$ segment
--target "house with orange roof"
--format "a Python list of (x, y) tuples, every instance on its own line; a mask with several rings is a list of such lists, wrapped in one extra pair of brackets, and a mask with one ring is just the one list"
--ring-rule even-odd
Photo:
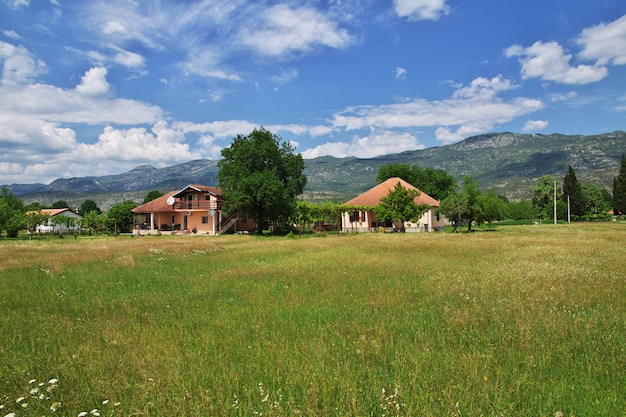
[(196, 184), (190, 184), (180, 190), (171, 191), (156, 199), (140, 206), (132, 209), (134, 225), (133, 229), (135, 234), (202, 234), (217, 235), (229, 231), (246, 233), (256, 229), (256, 225), (253, 220), (242, 213), (238, 213), (232, 216), (227, 216), (223, 211), (224, 199), (220, 188)]
[[(381, 204), (381, 199), (389, 194), (396, 186), (399, 182), (404, 189), (415, 190), (419, 190), (415, 187), (402, 179), (398, 177), (392, 177), (348, 201), (344, 204), (350, 208), (349, 211), (342, 213), (342, 230), (345, 232), (354, 232), (379, 231), (381, 227), (386, 231), (401, 230), (401, 224), (385, 223), (377, 220), (373, 208)], [(417, 222), (405, 222), (405, 230), (408, 232), (433, 231), (442, 230), (446, 224), (445, 218), (437, 213), (436, 211), (440, 204), (437, 200), (426, 194), (420, 191), (419, 195), (414, 199), (415, 203), (428, 205), (430, 208)]]

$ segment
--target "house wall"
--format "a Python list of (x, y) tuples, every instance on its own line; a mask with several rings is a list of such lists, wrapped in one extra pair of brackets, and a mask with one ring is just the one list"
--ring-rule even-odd
[[(373, 211), (358, 211), (358, 213), (350, 212), (346, 212), (342, 213), (342, 230), (345, 232), (363, 232), (378, 231), (376, 216)], [(432, 208), (421, 217), (417, 223), (405, 222), (405, 230), (408, 232), (413, 232), (436, 231), (441, 230), (446, 226), (446, 221), (443, 216), (439, 216), (439, 220), (435, 212), (436, 208)], [(401, 228), (401, 224), (397, 224), (396, 228)]]

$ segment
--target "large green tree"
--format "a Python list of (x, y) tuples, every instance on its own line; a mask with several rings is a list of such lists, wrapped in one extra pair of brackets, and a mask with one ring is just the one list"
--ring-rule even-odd
[(107, 227), (115, 233), (120, 232), (127, 233), (132, 231), (133, 223), (133, 216), (131, 210), (138, 206), (132, 201), (128, 200), (113, 206), (108, 210), (107, 215), (108, 224)]
[(619, 171), (618, 175), (614, 178), (613, 185), (613, 197), (612, 202), (613, 206), (614, 214), (619, 215), (626, 214), (626, 159), (624, 154), (622, 154)]
[[(542, 219), (546, 219), (553, 218), (554, 208), (555, 180), (552, 176), (545, 175), (538, 178), (534, 186), (531, 187), (532, 199), (532, 205), (535, 216)], [(555, 193), (559, 194), (558, 184), (556, 184), (557, 189)]]
[(423, 168), (416, 165), (389, 163), (380, 167), (377, 177), (377, 181), (381, 183), (390, 178), (395, 177), (399, 177), (411, 184), (423, 192), (440, 201), (442, 200), (455, 190), (457, 183), (456, 179), (444, 170), (440, 169), (434, 169), (429, 167)]
[(471, 232), (472, 224), (475, 220), (479, 220), (482, 213), (481, 200), (482, 198), (480, 189), (478, 183), (470, 176), (468, 175), (463, 178), (463, 189), (461, 194), (466, 203), (465, 211), (462, 217), (468, 224), (467, 232)]
[(296, 154), (293, 147), (278, 136), (263, 128), (255, 129), (247, 136), (237, 135), (229, 147), (222, 150), (222, 158), (218, 164), (218, 181), (225, 200), (224, 210), (230, 214), (244, 212), (254, 219), (257, 225), (257, 233), (262, 233), (264, 222), (289, 217), (295, 212), (298, 195), (302, 194), (306, 181), (303, 158), (300, 154)]
[(17, 237), (19, 231), (25, 228), (27, 224), (24, 214), (24, 207), (22, 201), (13, 195), (14, 194), (5, 186), (0, 189), (0, 236), (5, 231), (8, 237)]
[(463, 219), (463, 215), (466, 211), (467, 202), (461, 194), (457, 192), (453, 192), (441, 201), (438, 211), (444, 215), (448, 220), (452, 222), (453, 228), (453, 232), (457, 233)]
[(381, 204), (374, 208), (377, 219), (385, 221), (395, 221), (397, 220), (401, 222), (401, 232), (405, 232), (405, 227), (404, 223), (408, 221), (417, 221), (425, 212), (429, 210), (429, 206), (417, 204), (414, 200), (419, 196), (420, 192), (414, 189), (406, 189), (398, 182), (393, 190), (389, 191), (388, 195), (381, 198)]
[(608, 212), (609, 208), (605, 200), (603, 192), (598, 186), (590, 182), (583, 182), (581, 186), (585, 204), (584, 213), (587, 215), (596, 215), (605, 214)]
[(582, 190), (582, 186), (578, 181), (574, 170), (571, 165), (568, 165), (568, 171), (563, 180), (563, 193), (560, 200), (567, 204), (569, 198), (570, 214), (579, 217), (585, 215), (585, 199)]
[(158, 198), (164, 195), (161, 191), (157, 190), (152, 190), (148, 192), (142, 203), (143, 204), (145, 204)]
[(87, 199), (82, 202), (80, 208), (80, 214), (83, 215), (88, 213), (94, 211), (98, 214), (101, 214), (101, 210), (93, 200)]

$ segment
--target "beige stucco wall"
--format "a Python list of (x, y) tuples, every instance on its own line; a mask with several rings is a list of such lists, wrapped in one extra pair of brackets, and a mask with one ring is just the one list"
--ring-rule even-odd
[[(347, 212), (342, 213), (342, 231), (347, 232), (361, 232), (378, 231), (378, 228), (372, 226), (372, 224), (377, 222), (375, 215), (373, 211), (360, 211), (356, 220), (357, 221), (350, 222), (351, 213)], [(440, 215), (438, 220), (435, 212), (436, 208), (432, 208), (422, 216), (417, 223), (405, 222), (405, 230), (408, 232), (413, 232), (434, 231), (443, 229), (446, 224), (446, 219)], [(397, 225), (398, 229), (401, 225)]]

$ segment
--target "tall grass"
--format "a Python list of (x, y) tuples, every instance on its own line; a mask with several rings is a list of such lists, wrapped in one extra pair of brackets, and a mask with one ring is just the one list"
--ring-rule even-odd
[[(0, 403), (7, 414), (76, 416), (93, 411), (100, 415), (201, 416), (212, 415), (405, 416), (590, 416), (626, 415), (626, 224), (574, 224), (500, 228), (472, 234), (358, 234), (295, 239), (240, 236), (109, 238), (39, 242), (8, 242), (0, 245)], [(29, 394), (35, 385), (45, 389), (53, 378), (57, 387), (40, 399), (41, 393)]]

